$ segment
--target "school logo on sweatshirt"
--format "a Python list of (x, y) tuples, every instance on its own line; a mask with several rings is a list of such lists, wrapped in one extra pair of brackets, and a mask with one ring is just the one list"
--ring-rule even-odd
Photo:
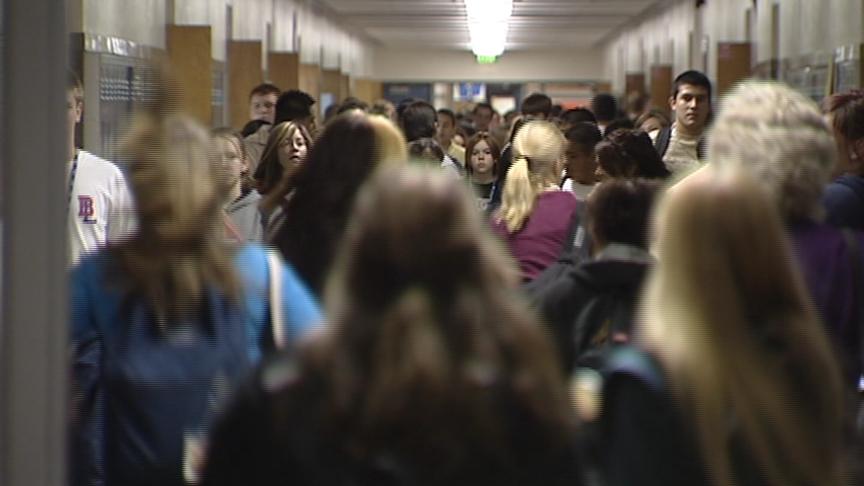
[(92, 224), (98, 223), (95, 217), (95, 210), (93, 197), (84, 195), (78, 195), (78, 216), (82, 221), (83, 223)]

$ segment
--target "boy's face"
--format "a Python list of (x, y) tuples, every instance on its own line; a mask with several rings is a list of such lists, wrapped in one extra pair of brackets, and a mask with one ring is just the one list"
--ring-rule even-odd
[(445, 114), (438, 114), (437, 118), (438, 124), (438, 141), (443, 145), (449, 145), (451, 142), (455, 133), (455, 127), (451, 118), (451, 117)]
[(274, 122), (275, 114), (275, 107), (277, 100), (277, 95), (273, 93), (264, 95), (260, 94), (254, 94), (250, 99), (250, 119), (255, 120), (264, 120), (272, 124)]
[(577, 182), (585, 184), (595, 181), (595, 171), (597, 167), (596, 159), (594, 151), (587, 149), (580, 144), (570, 142), (565, 153), (566, 161), (566, 167), (567, 176)]
[(708, 89), (702, 86), (698, 86), (687, 84), (681, 84), (675, 97), (670, 100), (670, 105), (675, 114), (676, 120), (678, 124), (694, 132), (700, 132), (705, 128), (710, 110), (710, 99)]

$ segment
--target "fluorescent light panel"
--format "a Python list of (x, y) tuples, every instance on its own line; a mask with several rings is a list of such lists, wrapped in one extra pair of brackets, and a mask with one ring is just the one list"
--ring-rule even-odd
[(512, 14), (512, 0), (464, 0), (467, 12), (471, 49), (476, 56), (498, 56), (504, 52), (508, 30), (509, 19)]

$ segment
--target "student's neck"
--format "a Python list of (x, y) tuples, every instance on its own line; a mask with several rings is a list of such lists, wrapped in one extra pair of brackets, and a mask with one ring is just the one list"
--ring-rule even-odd
[(74, 145), (69, 149), (67, 162), (71, 163), (75, 158), (78, 152), (78, 150)]
[(676, 130), (682, 135), (689, 138), (699, 138), (704, 130), (704, 127), (699, 129), (693, 128), (689, 128), (680, 123), (676, 123)]
[(439, 141), (439, 143), (442, 149), (443, 149), (445, 153), (448, 152), (452, 144), (452, 141), (445, 142), (441, 141)]
[(479, 184), (486, 184), (491, 183), (495, 181), (495, 176), (490, 172), (482, 174), (474, 173), (471, 178), (472, 182)]

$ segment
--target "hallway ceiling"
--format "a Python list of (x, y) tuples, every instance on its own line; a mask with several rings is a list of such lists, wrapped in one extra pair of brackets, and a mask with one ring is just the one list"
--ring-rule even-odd
[[(469, 41), (465, 8), (462, 0), (312, 0), (319, 6), (345, 24), (372, 40), (388, 47), (467, 49)], [(596, 45), (618, 28), (669, 0), (514, 0), (514, 9), (510, 22), (507, 49), (589, 48)]]

